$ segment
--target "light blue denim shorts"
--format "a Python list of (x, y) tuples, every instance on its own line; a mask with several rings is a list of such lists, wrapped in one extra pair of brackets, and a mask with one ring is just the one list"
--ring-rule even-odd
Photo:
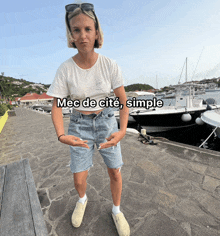
[[(72, 173), (76, 173), (88, 170), (93, 166), (93, 156), (95, 144), (97, 149), (100, 143), (107, 142), (106, 138), (110, 136), (113, 133), (118, 131), (118, 127), (114, 112), (112, 108), (106, 108), (98, 114), (93, 113), (89, 115), (85, 115), (75, 110), (72, 111), (70, 118), (70, 122), (68, 130), (68, 135), (73, 135), (82, 139), (83, 140), (87, 140), (89, 148), (70, 146), (70, 151), (71, 157), (70, 168)], [(123, 164), (121, 152), (120, 142), (115, 146), (104, 149), (99, 150), (107, 167), (116, 169), (120, 168)]]

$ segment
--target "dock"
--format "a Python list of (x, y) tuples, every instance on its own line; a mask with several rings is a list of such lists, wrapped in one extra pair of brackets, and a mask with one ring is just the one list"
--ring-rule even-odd
[(0, 235), (3, 236), (47, 236), (47, 230), (36, 190), (34, 181), (28, 159), (23, 159), (20, 161), (11, 163), (0, 167)]
[[(121, 205), (121, 210), (124, 214), (130, 226), (132, 236), (220, 236), (220, 152), (213, 151), (165, 140), (154, 140), (157, 145), (144, 144), (139, 141), (137, 134), (127, 133), (121, 143), (124, 164), (122, 168), (123, 187)], [(50, 115), (22, 108), (15, 108), (16, 115), (9, 118), (0, 135), (0, 166), (28, 159), (33, 176), (43, 215), (49, 236), (118, 236), (117, 231), (111, 216), (112, 203), (109, 178), (106, 167), (100, 155), (96, 149), (93, 159), (94, 165), (90, 170), (87, 181), (87, 190), (88, 202), (82, 225), (76, 229), (71, 224), (71, 216), (78, 198), (78, 194), (74, 187), (73, 176), (69, 167), (70, 157), (68, 145), (58, 142)], [(64, 118), (64, 124), (66, 135), (68, 130), (69, 118)]]

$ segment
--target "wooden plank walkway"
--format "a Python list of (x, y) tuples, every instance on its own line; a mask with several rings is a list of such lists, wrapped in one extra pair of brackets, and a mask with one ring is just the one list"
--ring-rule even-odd
[(0, 236), (44, 236), (48, 235), (36, 190), (34, 181), (28, 159), (23, 159), (23, 160), (9, 164), (4, 166), (0, 166)]

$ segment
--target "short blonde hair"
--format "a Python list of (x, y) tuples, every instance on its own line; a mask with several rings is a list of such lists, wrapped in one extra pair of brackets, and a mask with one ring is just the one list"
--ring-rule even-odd
[(73, 39), (71, 32), (70, 25), (69, 23), (72, 18), (80, 14), (85, 14), (90, 17), (90, 18), (94, 20), (96, 30), (98, 31), (98, 38), (95, 42), (94, 47), (97, 48), (101, 48), (103, 44), (104, 38), (103, 32), (100, 25), (99, 21), (97, 17), (93, 11), (85, 11), (80, 8), (76, 8), (73, 12), (70, 13), (66, 12), (65, 20), (66, 26), (67, 46), (68, 45), (69, 48), (76, 48), (76, 46)]

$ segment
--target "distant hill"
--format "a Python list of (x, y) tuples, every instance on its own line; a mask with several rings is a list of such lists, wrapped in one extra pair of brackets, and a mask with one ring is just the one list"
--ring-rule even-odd
[[(50, 85), (51, 84), (45, 84), (30, 82), (23, 79), (17, 79), (10, 77), (5, 77), (3, 71), (0, 76), (0, 91), (3, 98), (8, 99), (12, 99), (16, 97), (21, 97), (30, 92), (39, 94), (47, 91)], [(144, 84), (136, 83), (137, 84), (132, 84), (124, 87), (126, 92), (139, 90), (137, 91), (146, 91), (154, 88), (148, 84)], [(202, 83), (208, 83), (213, 82), (219, 85), (217, 86), (220, 87), (220, 76), (219, 78), (207, 79), (199, 81)], [(164, 87), (168, 89), (170, 88), (168, 87)]]
[(142, 84), (136, 83), (138, 84), (134, 84), (126, 86), (125, 85), (125, 90), (126, 92), (133, 91), (137, 91), (135, 90), (142, 91), (147, 90), (154, 89), (153, 87), (147, 84)]
[(23, 79), (16, 79), (11, 77), (7, 77), (3, 75), (0, 75), (0, 90), (2, 97), (7, 99), (15, 97), (21, 97), (25, 95), (26, 93), (30, 93), (31, 92), (39, 94), (47, 91), (50, 85), (46, 85), (39, 83), (30, 82)]
[[(30, 82), (23, 79), (16, 79), (11, 77), (7, 77), (3, 75), (0, 75), (0, 91), (2, 95), (2, 97), (6, 98), (21, 97), (30, 92), (39, 94), (47, 91), (50, 85), (50, 84), (47, 85), (39, 83)], [(153, 89), (153, 87), (147, 84), (142, 84), (136, 83), (138, 84), (134, 84), (130, 85), (124, 87), (126, 92), (139, 90), (137, 91)]]
[(203, 83), (215, 83), (219, 86), (217, 87), (220, 87), (220, 77), (217, 78), (207, 79), (205, 79), (198, 82)]

